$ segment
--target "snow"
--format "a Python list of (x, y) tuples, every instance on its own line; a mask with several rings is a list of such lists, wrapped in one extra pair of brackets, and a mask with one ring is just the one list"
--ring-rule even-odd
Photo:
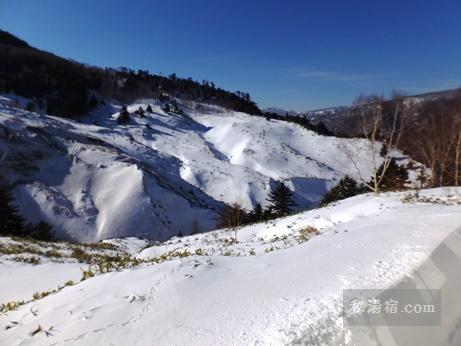
[(31, 298), (35, 292), (41, 292), (53, 289), (69, 280), (78, 282), (81, 277), (81, 264), (73, 263), (45, 263), (37, 265), (25, 265), (19, 262), (3, 261), (0, 264), (0, 280), (2, 283), (2, 288), (0, 291), (0, 303)]
[(120, 238), (104, 240), (103, 243), (115, 245), (119, 249), (126, 253), (132, 254), (136, 254), (140, 252), (144, 249), (148, 247), (153, 243), (150, 241), (133, 237), (129, 238)]
[[(1, 315), (0, 324), (2, 342), (9, 345), (45, 345), (70, 343), (80, 345), (106, 344), (121, 345), (183, 345), (224, 344), (228, 345), (257, 344), (279, 345), (293, 343), (315, 345), (343, 344), (353, 331), (342, 325), (342, 290), (346, 288), (369, 288), (386, 289), (399, 283), (427, 260), (435, 249), (461, 226), (461, 188), (440, 188), (421, 191), (419, 198), (409, 198), (409, 192), (357, 196), (320, 209), (315, 209), (273, 221), (244, 227), (237, 231), (238, 242), (228, 241), (233, 234), (228, 229), (173, 239), (153, 246), (136, 239), (110, 240), (128, 248), (140, 258), (148, 259), (173, 252), (190, 254), (182, 256), (174, 256), (157, 264), (144, 264), (134, 268), (99, 275)], [(32, 286), (41, 285), (44, 280), (38, 271), (31, 271), (26, 284)], [(318, 232), (311, 232), (307, 238), (299, 237), (307, 227), (315, 227)], [(10, 265), (10, 260), (2, 256), (2, 265)], [(367, 346), (378, 343), (367, 339)], [(39, 325), (43, 330), (32, 335)], [(461, 311), (455, 311), (457, 317), (461, 317)]]
[(141, 100), (128, 106), (130, 113), (151, 103), (154, 112), (141, 117), (132, 113), (130, 124), (120, 126), (116, 120), (121, 104), (109, 102), (88, 116), (77, 121), (39, 114), (12, 107), (6, 96), (0, 99), (0, 174), (7, 176), (15, 188), (15, 196), (21, 212), (32, 222), (47, 221), (54, 226), (60, 238), (88, 242), (117, 237), (141, 237), (156, 240), (165, 240), (180, 234), (191, 234), (195, 222), (200, 232), (214, 230), (218, 213), (225, 203), (239, 202), (249, 210), (258, 202), (265, 206), (268, 193), (277, 180), (284, 181), (292, 191), (299, 209), (306, 209), (316, 205), (327, 191), (346, 174), (359, 178), (348, 156), (352, 152), (363, 176), (368, 177), (371, 171), (369, 145), (365, 140), (324, 137), (294, 124), (227, 110), (216, 106), (176, 100), (185, 114), (164, 113), (158, 100)]
[[(461, 277), (458, 272), (461, 264), (461, 227), (449, 234), (431, 253), (428, 259), (411, 274), (391, 289), (412, 290), (418, 289), (425, 293), (427, 289), (440, 289), (441, 300), (439, 310), (441, 314), (440, 324), (435, 326), (408, 326), (404, 327), (388, 325), (380, 326), (354, 326), (351, 330), (351, 344), (367, 345), (371, 344), (388, 345), (447, 345), (456, 346), (461, 344), (461, 331), (459, 322), (461, 314), (461, 302), (459, 298), (459, 287), (461, 287)], [(385, 294), (393, 295), (395, 291), (384, 291)]]

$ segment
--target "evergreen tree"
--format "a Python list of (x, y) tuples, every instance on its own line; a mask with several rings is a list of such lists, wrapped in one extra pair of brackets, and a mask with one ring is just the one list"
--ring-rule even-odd
[(164, 105), (161, 108), (164, 113), (168, 113), (171, 112), (171, 109), (169, 104), (168, 103)]
[(253, 223), (261, 221), (264, 219), (264, 212), (262, 207), (260, 203), (257, 203), (253, 209), (249, 214), (248, 217), (248, 221), (251, 223)]
[(333, 132), (330, 131), (322, 121), (321, 121), (317, 124), (316, 128), (316, 132), (321, 135), (328, 136), (332, 136), (334, 135)]
[(141, 106), (139, 106), (138, 111), (137, 109), (136, 114), (140, 116), (141, 117), (143, 117), (145, 112)]
[(28, 226), (29, 230), (27, 236), (29, 236), (35, 239), (46, 241), (52, 240), (54, 236), (54, 232), (52, 226), (49, 224), (43, 221), (42, 221), (37, 224), (33, 226)]
[(98, 99), (93, 95), (89, 98), (88, 103), (88, 107), (89, 109), (93, 109), (97, 107), (98, 103)]
[(123, 105), (120, 110), (119, 113), (121, 115), (129, 115), (129, 113), (127, 109), (126, 105)]
[(323, 198), (320, 205), (326, 205), (333, 202), (351, 197), (366, 192), (366, 188), (362, 184), (358, 184), (354, 179), (346, 175), (346, 176), (339, 181), (337, 185), (330, 190)]
[(268, 196), (268, 201), (272, 204), (269, 208), (270, 212), (276, 216), (276, 217), (280, 217), (288, 215), (291, 211), (291, 207), (295, 206), (293, 199), (293, 195), (290, 189), (282, 182), (279, 182), (276, 187), (272, 189)]
[(130, 119), (130, 116), (128, 111), (125, 105), (121, 109), (117, 118), (117, 122), (120, 124), (125, 124), (129, 123)]
[(0, 235), (9, 236), (29, 237), (41, 240), (52, 240), (54, 233), (52, 230), (52, 226), (45, 222), (40, 222), (36, 225), (27, 224), (24, 218), (19, 213), (18, 209), (14, 205), (14, 199), (8, 184), (0, 176)]
[(150, 104), (149, 104), (146, 109), (146, 112), (151, 113), (153, 113), (153, 110)]
[(17, 208), (13, 205), (14, 201), (11, 191), (6, 182), (0, 177), (0, 235), (8, 235), (25, 236), (26, 230), (25, 221), (19, 213)]
[[(397, 164), (396, 160), (394, 158), (390, 158), (389, 165), (380, 183), (380, 191), (392, 191), (401, 190), (405, 189), (405, 185), (408, 180), (408, 172), (406, 168)], [(377, 175), (381, 176), (384, 168), (384, 164), (382, 164), (377, 171)]]
[(277, 216), (273, 214), (273, 213), (270, 208), (268, 208), (263, 210), (262, 221), (270, 220), (276, 218)]

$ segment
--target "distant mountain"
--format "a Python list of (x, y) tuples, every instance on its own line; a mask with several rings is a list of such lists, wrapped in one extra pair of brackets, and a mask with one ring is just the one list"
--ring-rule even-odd
[[(337, 134), (347, 135), (352, 137), (354, 136), (361, 135), (361, 129), (357, 126), (355, 122), (351, 122), (350, 114), (351, 106), (340, 106), (336, 107), (331, 107), (298, 113), (299, 115), (308, 118), (314, 125), (321, 121), (327, 126), (327, 128)], [(442, 99), (449, 99), (455, 97), (460, 89), (451, 89), (449, 90), (445, 90), (407, 96), (404, 98), (408, 101), (412, 101), (416, 104), (422, 105), (430, 101), (434, 101)]]
[(290, 110), (286, 110), (281, 108), (273, 107), (269, 107), (262, 110), (265, 112), (277, 114), (283, 116), (287, 115), (294, 116), (299, 114), (299, 112), (294, 111)]

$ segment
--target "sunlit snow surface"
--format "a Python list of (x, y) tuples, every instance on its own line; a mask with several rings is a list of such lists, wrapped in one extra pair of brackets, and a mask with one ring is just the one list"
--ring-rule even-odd
[[(237, 233), (239, 243), (225, 243), (232, 235), (227, 229), (175, 239), (154, 246), (137, 239), (116, 239), (108, 241), (146, 260), (173, 251), (189, 251), (189, 257), (171, 259), (159, 264), (147, 264), (131, 269), (100, 275), (69, 287), (0, 316), (0, 343), (7, 345), (220, 345), (281, 345), (295, 342), (311, 345), (343, 344), (350, 332), (341, 326), (342, 290), (346, 288), (388, 288), (408, 275), (430, 255), (431, 251), (461, 224), (461, 189), (445, 188), (423, 191), (420, 196), (431, 199), (418, 202), (402, 203), (408, 193), (394, 193), (358, 196), (325, 208), (312, 210), (285, 218), (245, 227)], [(15, 262), (2, 254), (0, 261), (1, 300), (5, 301), (15, 299), (30, 299), (33, 292), (54, 288), (59, 283), (78, 276), (78, 264), (60, 263), (44, 258), (42, 263), (36, 266)], [(306, 241), (297, 242), (300, 231), (309, 226), (319, 230)], [(0, 237), (0, 244), (5, 245), (13, 240)], [(40, 324), (42, 330), (31, 336)], [(202, 255), (194, 255), (200, 248)]]
[(215, 228), (217, 213), (224, 204), (238, 202), (248, 209), (259, 203), (266, 205), (267, 195), (276, 180), (284, 181), (294, 192), (296, 202), (299, 208), (306, 208), (316, 204), (329, 189), (346, 174), (359, 178), (347, 154), (352, 154), (365, 177), (370, 177), (370, 147), (362, 140), (320, 136), (297, 125), (226, 110), (215, 106), (179, 101), (185, 115), (164, 113), (154, 100), (146, 100), (127, 107), (131, 113), (152, 103), (154, 112), (141, 117), (133, 114), (129, 125), (118, 125), (116, 119), (120, 106), (109, 104), (96, 110), (92, 115), (75, 121), (27, 112), (13, 107), (4, 96), (0, 101), (0, 172), (8, 177), (15, 187), (15, 194), (21, 210), (33, 222), (44, 220), (54, 225), (60, 238), (82, 241), (91, 241), (121, 236), (137, 236), (163, 240), (179, 234), (190, 234), (196, 221), (199, 231), (207, 231)]

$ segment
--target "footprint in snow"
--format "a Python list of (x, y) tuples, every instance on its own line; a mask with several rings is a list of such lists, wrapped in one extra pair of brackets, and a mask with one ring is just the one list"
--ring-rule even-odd
[(138, 301), (143, 302), (145, 299), (145, 297), (141, 295), (141, 296), (133, 294), (133, 295), (126, 296), (125, 298), (128, 299), (129, 303), (133, 303), (134, 301)]
[(5, 327), (5, 330), (9, 330), (10, 329), (18, 326), (19, 324), (19, 322), (15, 321), (10, 321), (10, 324)]

